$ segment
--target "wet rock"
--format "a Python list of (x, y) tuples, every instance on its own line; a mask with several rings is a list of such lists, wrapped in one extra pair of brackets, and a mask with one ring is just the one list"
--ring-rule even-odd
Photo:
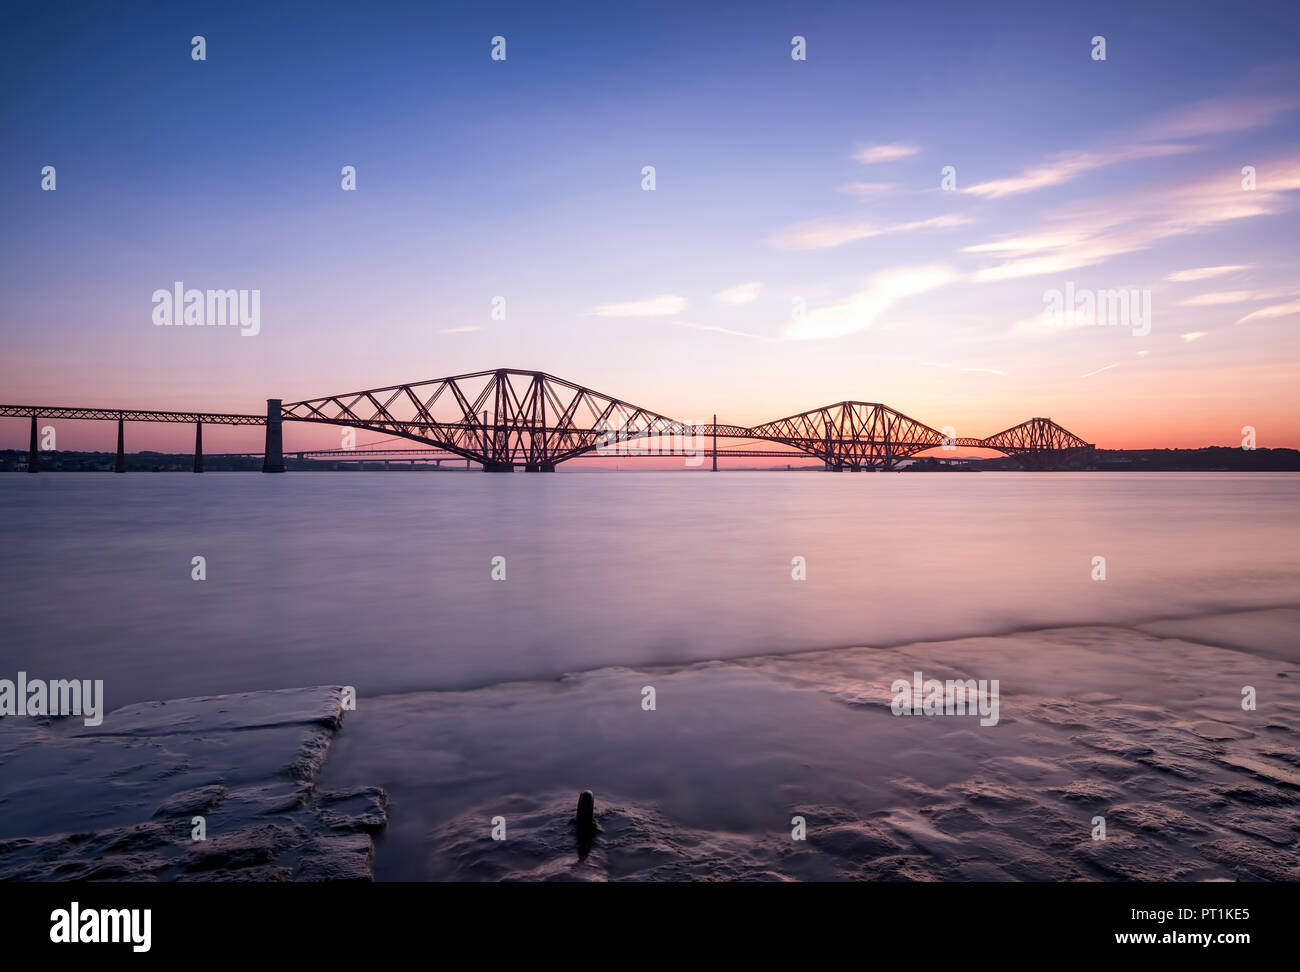
[(1064, 786), (1050, 788), (1048, 792), (1055, 793), (1065, 800), (1091, 804), (1104, 804), (1112, 800), (1122, 791), (1117, 787), (1110, 784), (1086, 779), (1073, 780)]
[(1111, 830), (1105, 839), (1080, 841), (1075, 847), (1074, 852), (1077, 859), (1097, 869), (1103, 876), (1113, 879), (1144, 881), (1168, 880), (1170, 869), (1176, 864), (1159, 840), (1153, 836), (1125, 834)]
[(1208, 827), (1185, 813), (1165, 806), (1154, 804), (1125, 804), (1111, 808), (1110, 814), (1124, 826), (1134, 830), (1149, 831), (1173, 837), (1180, 840), (1202, 835), (1208, 832)]
[(179, 861), (179, 867), (188, 872), (220, 870), (236, 870), (270, 863), (284, 852), (302, 842), (306, 836), (305, 828), (276, 823), (269, 823), (246, 827), (230, 833), (222, 833), (194, 843)]
[(223, 811), (239, 816), (253, 816), (285, 813), (299, 808), (311, 797), (314, 788), (311, 781), (290, 780), (245, 787), (229, 791), (222, 805)]
[(1202, 721), (1183, 726), (1187, 731), (1206, 740), (1218, 741), (1244, 739), (1252, 738), (1254, 733), (1223, 722), (1211, 721)]
[(204, 813), (220, 804), (226, 793), (226, 788), (218, 784), (181, 791), (167, 798), (154, 812), (153, 817), (161, 817)]
[(1214, 786), (1212, 790), (1232, 802), (1265, 807), (1282, 807), (1293, 803), (1294, 799), (1286, 793), (1273, 787), (1247, 783)]
[(366, 834), (317, 837), (312, 840), (305, 852), (294, 879), (306, 881), (370, 881), (373, 876), (373, 842)]
[(926, 808), (922, 811), (938, 829), (948, 834), (955, 835), (986, 829), (991, 825), (985, 818), (963, 805)]
[(1109, 732), (1094, 732), (1092, 733), (1082, 733), (1072, 737), (1072, 741), (1082, 745), (1102, 751), (1126, 757), (1132, 757), (1149, 755), (1155, 752), (1150, 746), (1120, 734)]
[(1287, 787), (1300, 788), (1300, 770), (1251, 756), (1236, 754), (1226, 754), (1218, 760), (1221, 764), (1247, 772), (1256, 778)]
[(319, 792), (316, 796), (319, 816), (323, 823), (330, 828), (341, 830), (360, 830), (377, 832), (387, 824), (387, 793), (380, 787), (368, 787), (354, 792)]
[[(292, 880), (358, 880), (372, 877), (374, 833), (386, 825), (386, 794), (376, 786), (343, 792), (316, 793), (314, 784), (342, 715), (341, 689), (326, 687), (134, 704), (107, 714), (100, 728), (65, 727), (0, 726), (0, 754), (17, 773), (0, 782), (0, 801), (22, 796), (22, 815), (4, 814), (5, 823), (42, 829), (0, 840), (0, 880)], [(116, 803), (70, 804), (65, 797), (71, 779), (79, 790), (115, 796)], [(26, 787), (17, 792), (8, 781), (25, 777)]]
[(1155, 753), (1137, 757), (1138, 762), (1157, 770), (1183, 779), (1192, 780), (1196, 779), (1203, 775), (1201, 767), (1195, 763)]
[(811, 846), (836, 857), (861, 862), (898, 853), (904, 848), (882, 828), (867, 821), (826, 827), (810, 826), (807, 838)]
[(1217, 819), (1224, 825), (1247, 835), (1259, 837), (1279, 846), (1294, 846), (1300, 837), (1300, 815), (1263, 808), (1254, 808), (1250, 810), (1236, 810), (1222, 815)]
[(1195, 849), (1205, 857), (1216, 862), (1245, 880), (1294, 881), (1300, 879), (1300, 858), (1294, 852), (1238, 837), (1226, 837), (1199, 845)]
[(1062, 761), (1074, 770), (1091, 776), (1120, 781), (1127, 780), (1143, 772), (1142, 767), (1121, 759), (1105, 756), (1085, 755), (1087, 756), (1072, 756)]

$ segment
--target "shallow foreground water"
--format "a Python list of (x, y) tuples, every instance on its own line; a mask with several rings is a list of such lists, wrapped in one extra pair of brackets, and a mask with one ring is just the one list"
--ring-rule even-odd
[[(1293, 880), (1300, 876), (1300, 538), (1299, 477), (1288, 474), (975, 474), (665, 473), (532, 475), (326, 473), (293, 475), (17, 475), (0, 478), (1, 676), (104, 679), (108, 710), (139, 701), (316, 685), (356, 686), (357, 708), (311, 752), (312, 777), (289, 794), (312, 824), (280, 824), (273, 846), (313, 848), (274, 873), (351, 873), (371, 851), (368, 837), (325, 846), (315, 827), (378, 827), (374, 874), (385, 879), (1033, 879)], [(240, 789), (238, 767), (267, 761), (250, 731), (169, 740), (165, 710), (154, 710), (148, 737), (114, 743), (116, 716), (94, 731), (67, 724), (0, 726), (0, 763), (30, 778), (0, 785), (6, 836), (129, 825), (175, 788), (164, 809), (205, 802), (241, 821), (282, 813), (280, 788)], [(891, 683), (918, 671), (927, 678), (1000, 680), (1000, 718), (894, 716)], [(102, 866), (55, 843), (0, 851), (18, 875)], [(578, 789), (595, 789), (602, 831), (588, 855), (577, 854), (571, 820)], [(214, 705), (299, 745), (299, 723), (267, 716), (265, 697)], [(116, 866), (160, 874), (210, 864), (137, 857)], [(223, 859), (263, 852), (265, 831), (255, 846), (233, 833)], [(63, 795), (92, 777), (109, 781), (81, 787), (75, 813)], [(193, 557), (205, 557), (206, 581), (192, 580)], [(796, 816), (806, 823), (807, 841), (792, 840)], [(382, 786), (387, 813), (366, 799)]]

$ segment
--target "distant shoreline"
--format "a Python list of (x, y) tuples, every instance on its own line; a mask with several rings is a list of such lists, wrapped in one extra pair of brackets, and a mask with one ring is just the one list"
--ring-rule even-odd
[[(1238, 447), (1213, 446), (1194, 449), (1095, 450), (1096, 462), (1072, 471), (1106, 472), (1121, 471), (1237, 472), (1246, 471), (1300, 471), (1300, 450), (1284, 448), (1245, 450)], [(386, 458), (379, 452), (376, 457), (297, 459), (289, 452), (284, 461), (289, 471), (335, 472), (378, 471), (406, 472), (415, 471), (480, 471), (477, 465), (465, 466), (462, 458), (450, 456), (441, 459), (445, 466), (434, 466), (430, 459)], [(1025, 471), (1013, 457), (992, 458), (923, 456), (908, 460), (896, 470), (918, 472)], [(41, 472), (113, 472), (116, 454), (112, 452), (51, 451), (41, 453)], [(146, 452), (126, 453), (126, 467), (128, 472), (192, 472), (193, 454)], [(205, 471), (261, 472), (261, 454), (213, 454), (204, 455)], [(685, 469), (639, 466), (635, 456), (621, 462), (599, 466), (560, 466), (565, 472), (708, 472), (702, 468)], [(799, 464), (764, 466), (726, 466), (725, 471), (775, 472), (780, 471), (824, 471), (822, 464), (811, 457), (799, 457)], [(28, 456), (27, 450), (0, 450), (0, 472), (26, 472)]]

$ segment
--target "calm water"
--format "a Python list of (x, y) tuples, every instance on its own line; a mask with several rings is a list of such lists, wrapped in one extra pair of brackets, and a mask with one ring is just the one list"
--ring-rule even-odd
[[(103, 678), (109, 708), (139, 700), (316, 684), (351, 684), (364, 694), (476, 686), (612, 665), (691, 661), (842, 645), (887, 645), (1066, 623), (1123, 623), (1225, 609), (1293, 604), (1300, 601), (1300, 477), (1290, 474), (829, 474), (805, 473), (436, 474), (16, 474), (0, 477), (1, 676)], [(1107, 558), (1107, 581), (1090, 579), (1094, 555)], [(207, 558), (207, 580), (190, 579), (194, 556)], [(806, 558), (807, 581), (790, 579), (795, 556)], [(490, 579), (495, 556), (506, 558), (506, 581)]]

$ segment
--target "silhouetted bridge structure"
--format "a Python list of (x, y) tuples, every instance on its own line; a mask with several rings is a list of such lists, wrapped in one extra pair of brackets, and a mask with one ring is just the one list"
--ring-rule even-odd
[[(843, 401), (751, 427), (717, 423), (685, 423), (541, 372), (500, 369), (288, 403), (268, 398), (266, 415), (17, 405), (0, 405), (0, 416), (31, 418), (30, 472), (39, 471), (38, 422), (43, 419), (117, 421), (117, 472), (125, 472), (124, 425), (128, 422), (186, 423), (195, 425), (195, 472), (203, 471), (202, 425), (265, 425), (264, 472), (284, 472), (282, 424), (292, 422), (348, 427), (402, 438), (481, 465), (485, 471), (553, 471), (557, 464), (578, 458), (656, 456), (711, 457), (715, 471), (718, 456), (815, 457), (832, 470), (888, 470), (902, 460), (933, 449), (978, 448), (1000, 451), (1032, 469), (1056, 469), (1086, 461), (1095, 448), (1048, 418), (1035, 418), (985, 438), (950, 436), (880, 403)], [(718, 450), (719, 438), (756, 443), (752, 447)], [(317, 450), (322, 454), (348, 450)]]

